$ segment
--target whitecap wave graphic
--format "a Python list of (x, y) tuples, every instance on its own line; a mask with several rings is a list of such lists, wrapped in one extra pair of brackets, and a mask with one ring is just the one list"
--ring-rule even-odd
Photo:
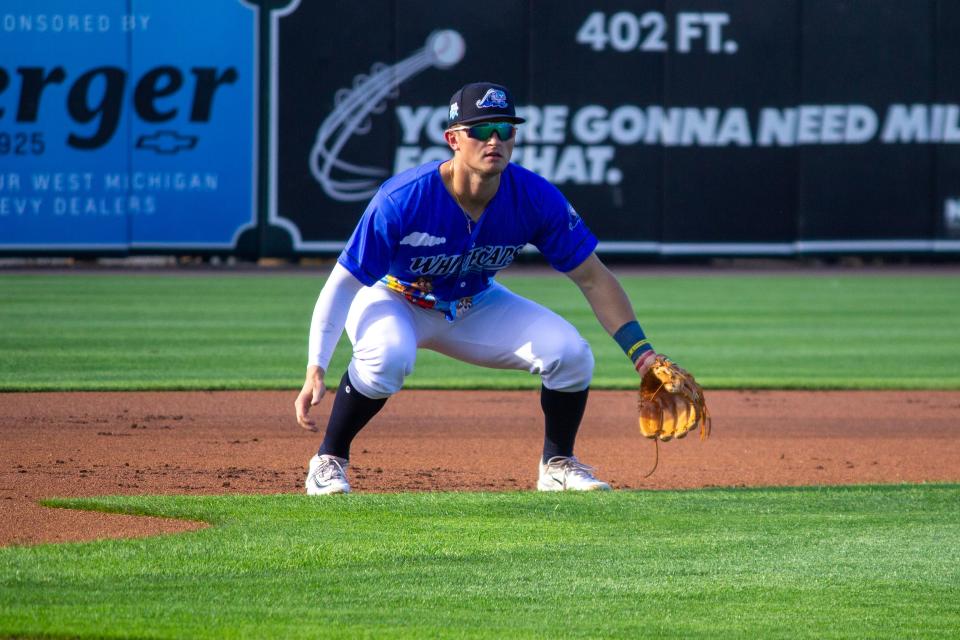
[[(335, 95), (335, 108), (320, 125), (310, 155), (310, 168), (313, 176), (332, 199), (345, 202), (368, 200), (390, 172), (384, 168), (356, 165), (340, 159), (339, 155), (351, 136), (368, 134), (371, 129), (371, 113), (383, 113), (388, 99), (396, 99), (398, 85), (431, 67), (445, 69), (454, 66), (464, 57), (466, 43), (461, 35), (452, 29), (432, 32), (427, 38), (424, 47), (393, 65), (374, 63), (369, 74), (355, 75), (352, 88), (340, 89)], [(338, 177), (332, 176), (336, 169)]]

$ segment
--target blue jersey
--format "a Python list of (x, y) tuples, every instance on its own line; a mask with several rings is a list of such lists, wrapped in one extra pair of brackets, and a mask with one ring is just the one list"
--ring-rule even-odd
[(470, 220), (447, 190), (439, 172), (440, 161), (435, 161), (406, 171), (385, 182), (372, 199), (339, 259), (340, 263), (367, 287), (381, 280), (420, 306), (445, 308), (450, 304), (481, 294), (491, 283), (497, 272), (510, 265), (519, 251), (529, 243), (538, 249), (555, 269), (566, 272), (580, 265), (595, 249), (597, 240), (558, 189), (541, 177), (511, 162), (502, 174), (498, 190), (477, 223)]

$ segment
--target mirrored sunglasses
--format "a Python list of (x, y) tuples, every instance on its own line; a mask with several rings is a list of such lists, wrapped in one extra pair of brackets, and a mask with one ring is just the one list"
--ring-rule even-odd
[(462, 130), (467, 132), (468, 137), (482, 141), (487, 141), (495, 132), (501, 141), (511, 140), (515, 135), (517, 130), (516, 126), (510, 123), (502, 122), (486, 122), (470, 126), (457, 127), (455, 130)]

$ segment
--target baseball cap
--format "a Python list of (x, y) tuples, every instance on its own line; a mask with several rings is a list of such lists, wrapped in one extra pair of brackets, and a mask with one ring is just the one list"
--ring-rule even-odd
[(525, 122), (524, 118), (516, 116), (514, 101), (509, 90), (504, 86), (488, 82), (479, 82), (465, 85), (451, 96), (448, 117), (448, 128), (456, 125), (467, 124), (494, 119), (519, 124)]

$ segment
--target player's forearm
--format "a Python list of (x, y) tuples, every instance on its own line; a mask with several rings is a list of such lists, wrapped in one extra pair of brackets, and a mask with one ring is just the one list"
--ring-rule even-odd
[(605, 275), (600, 276), (596, 281), (586, 286), (581, 286), (581, 290), (601, 325), (611, 336), (626, 323), (637, 320), (629, 299), (622, 287), (613, 275), (604, 269)]
[(631, 302), (617, 279), (593, 253), (584, 263), (572, 271), (569, 275), (579, 287), (590, 304), (599, 322), (620, 346), (642, 377), (646, 370), (653, 353), (653, 348), (636, 319)]
[(648, 360), (654, 353), (653, 348), (636, 319), (629, 299), (616, 278), (608, 272), (609, 280), (603, 278), (603, 283), (598, 287), (583, 291), (601, 324), (620, 346), (642, 376), (649, 364)]
[(567, 274), (577, 285), (588, 302), (601, 325), (612, 336), (625, 324), (636, 319), (631, 302), (617, 279), (606, 267), (595, 254), (591, 254), (581, 265)]
[(313, 313), (309, 336), (308, 365), (317, 366), (326, 371), (335, 348), (343, 331), (350, 305), (357, 293), (364, 285), (337, 262), (319, 296)]

